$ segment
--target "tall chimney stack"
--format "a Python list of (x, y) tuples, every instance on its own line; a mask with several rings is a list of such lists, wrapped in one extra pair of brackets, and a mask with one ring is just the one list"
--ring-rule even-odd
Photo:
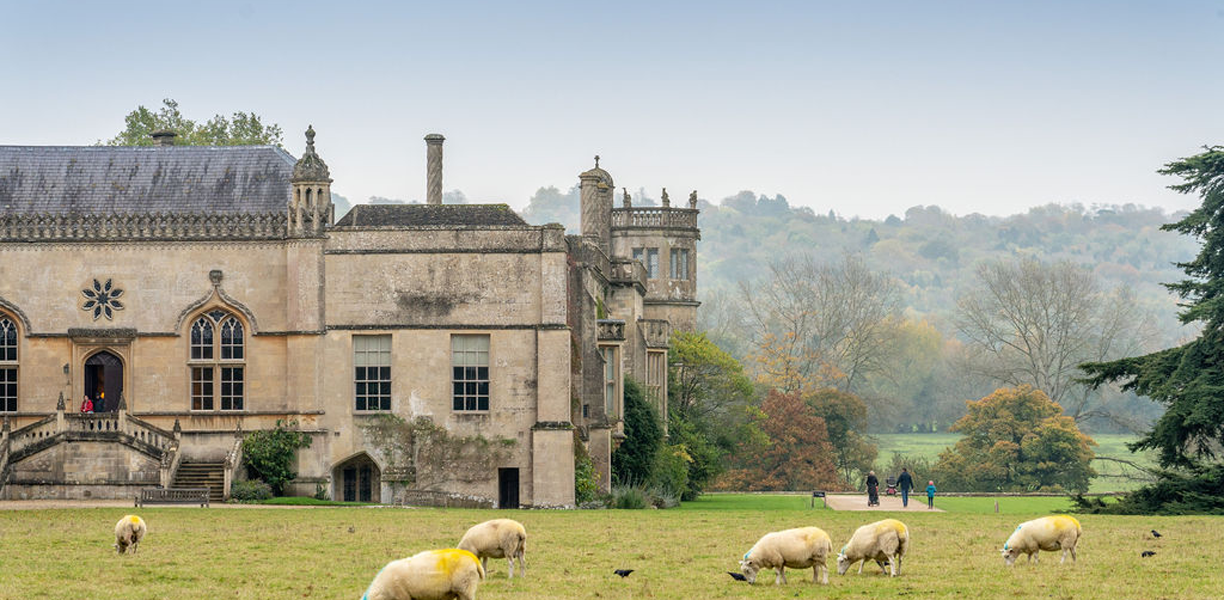
[(151, 133), (150, 136), (153, 140), (155, 146), (172, 146), (176, 144), (174, 139), (177, 135), (174, 131), (166, 130), (159, 130)]
[(426, 203), (432, 205), (442, 205), (442, 146), (445, 139), (441, 134), (430, 134), (424, 137), (427, 144), (427, 190)]

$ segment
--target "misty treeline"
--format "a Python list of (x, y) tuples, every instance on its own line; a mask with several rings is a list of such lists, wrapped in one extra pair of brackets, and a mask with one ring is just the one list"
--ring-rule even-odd
[[(856, 395), (866, 404), (870, 431), (944, 431), (966, 412), (965, 402), (986, 397), (998, 388), (1029, 385), (1044, 392), (1087, 432), (1134, 432), (1143, 430), (1161, 411), (1156, 403), (1110, 388), (1092, 389), (1077, 382), (1079, 363), (1108, 360), (1165, 347), (1195, 334), (1175, 321), (1175, 300), (1159, 283), (1177, 278), (1174, 264), (1193, 255), (1194, 245), (1158, 228), (1175, 215), (1133, 205), (1110, 206), (1046, 205), (1012, 217), (953, 216), (934, 206), (917, 207), (883, 220), (851, 219), (790, 205), (782, 195), (770, 197), (743, 191), (716, 204), (700, 200), (702, 236), (698, 249), (699, 327), (716, 344), (740, 361), (753, 381), (785, 393), (827, 387)], [(522, 214), (531, 222), (560, 222), (573, 232), (579, 225), (578, 189), (540, 188)], [(651, 202), (639, 189), (633, 204)]]

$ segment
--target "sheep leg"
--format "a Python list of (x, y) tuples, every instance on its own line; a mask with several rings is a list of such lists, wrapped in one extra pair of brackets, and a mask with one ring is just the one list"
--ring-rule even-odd
[(895, 570), (892, 576), (900, 576), (901, 570), (902, 555), (899, 553), (894, 556), (895, 564)]
[(861, 575), (865, 564), (865, 559), (863, 559), (859, 564), (858, 574)]
[(1070, 549), (1070, 552), (1073, 563), (1075, 563), (1077, 559), (1076, 546), (1073, 545)]
[(787, 583), (785, 575), (785, 567), (780, 565), (777, 569), (777, 574), (775, 582), (776, 585), (782, 585)]
[(882, 573), (886, 576), (889, 572), (885, 562), (883, 562), (877, 559), (876, 561), (878, 566), (882, 569)]
[[(826, 565), (822, 562), (817, 564), (821, 574), (821, 584), (828, 585), (828, 569)], [(814, 582), (815, 580), (815, 573), (814, 575)]]
[(487, 557), (481, 557), (480, 561), (481, 561), (482, 570), (486, 573), (486, 577), (488, 573), (487, 561)]
[(525, 562), (525, 549), (521, 549), (518, 553), (518, 560), (521, 572), (520, 577), (525, 577), (527, 569)]

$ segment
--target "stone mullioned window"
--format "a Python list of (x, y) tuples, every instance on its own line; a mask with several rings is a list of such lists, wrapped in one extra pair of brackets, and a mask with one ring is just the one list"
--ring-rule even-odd
[(16, 412), (17, 408), (18, 343), (17, 323), (0, 312), (0, 412)]
[(469, 412), (489, 411), (489, 358), (490, 336), (486, 334), (482, 335), (454, 334), (451, 338), (452, 364), (452, 405), (454, 411)]
[(355, 390), (355, 411), (389, 411), (391, 407), (391, 335), (362, 335), (352, 337)]
[(191, 410), (214, 410), (218, 407), (224, 411), (239, 411), (244, 409), (245, 375), (245, 349), (244, 326), (234, 315), (224, 310), (215, 309), (201, 315), (193, 321), (190, 330), (190, 350), (188, 364), (191, 374)]

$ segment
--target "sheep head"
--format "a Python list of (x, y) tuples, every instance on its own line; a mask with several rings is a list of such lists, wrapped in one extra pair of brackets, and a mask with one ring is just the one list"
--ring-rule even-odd
[(838, 554), (837, 559), (837, 570), (839, 575), (844, 575), (848, 570), (852, 563), (851, 562), (843, 551)]
[(1004, 547), (1006, 548), (1000, 550), (1002, 556), (1007, 566), (1013, 566), (1015, 561), (1019, 554), (1019, 552), (1014, 548), (1008, 548)]
[(748, 584), (754, 584), (756, 576), (761, 567), (755, 560), (747, 557), (747, 555), (740, 562), (740, 566), (742, 573), (746, 576)]

